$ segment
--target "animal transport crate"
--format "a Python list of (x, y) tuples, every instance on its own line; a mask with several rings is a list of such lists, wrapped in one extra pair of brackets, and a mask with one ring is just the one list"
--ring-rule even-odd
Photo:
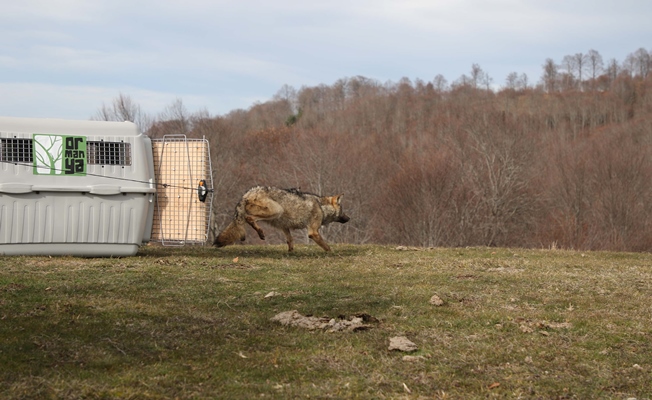
[(44, 255), (123, 256), (134, 255), (140, 246), (152, 241), (175, 245), (203, 243), (207, 240), (211, 212), (212, 194), (212, 175), (208, 142), (204, 139), (187, 139), (183, 135), (153, 140), (139, 131), (135, 124), (127, 122), (85, 121), (0, 117), (0, 255)]

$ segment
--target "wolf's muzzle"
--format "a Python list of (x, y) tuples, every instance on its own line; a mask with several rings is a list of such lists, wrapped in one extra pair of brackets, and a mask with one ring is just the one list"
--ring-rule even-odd
[(351, 219), (346, 215), (342, 215), (338, 218), (338, 222), (343, 223), (345, 223), (349, 221)]

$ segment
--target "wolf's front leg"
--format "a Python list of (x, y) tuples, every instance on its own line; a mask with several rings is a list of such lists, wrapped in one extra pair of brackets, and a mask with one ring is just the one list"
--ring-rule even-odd
[(323, 249), (326, 251), (331, 251), (330, 247), (329, 246), (321, 236), (318, 230), (319, 229), (313, 229), (309, 227), (308, 232), (308, 237), (311, 239), (316, 243)]
[(283, 233), (284, 233), (286, 237), (286, 241), (288, 246), (288, 252), (292, 252), (294, 250), (293, 243), (293, 238), (289, 229), (283, 229)]

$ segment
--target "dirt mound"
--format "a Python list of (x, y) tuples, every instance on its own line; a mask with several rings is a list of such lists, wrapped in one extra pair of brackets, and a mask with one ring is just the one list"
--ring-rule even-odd
[(338, 316), (337, 318), (323, 317), (305, 316), (301, 314), (296, 310), (292, 310), (279, 313), (270, 319), (274, 321), (286, 326), (294, 326), (311, 330), (325, 330), (328, 332), (334, 332), (345, 331), (352, 332), (370, 329), (373, 327), (372, 323), (378, 323), (377, 319), (367, 314), (359, 314), (347, 317), (343, 316)]

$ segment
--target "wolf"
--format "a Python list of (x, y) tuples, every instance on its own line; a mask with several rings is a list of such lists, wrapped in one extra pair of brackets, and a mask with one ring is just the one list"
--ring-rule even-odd
[(214, 246), (221, 247), (233, 244), (238, 240), (245, 241), (245, 223), (249, 224), (258, 234), (261, 240), (265, 240), (265, 234), (256, 221), (262, 221), (280, 230), (285, 234), (289, 252), (294, 251), (293, 240), (290, 230), (307, 228), (309, 238), (326, 251), (332, 250), (321, 236), (319, 230), (322, 225), (326, 225), (332, 222), (346, 223), (350, 219), (343, 211), (341, 203), (343, 195), (331, 196), (322, 196), (305, 192), (295, 188), (286, 189), (264, 186), (257, 186), (248, 190), (236, 205), (234, 219), (214, 240)]

